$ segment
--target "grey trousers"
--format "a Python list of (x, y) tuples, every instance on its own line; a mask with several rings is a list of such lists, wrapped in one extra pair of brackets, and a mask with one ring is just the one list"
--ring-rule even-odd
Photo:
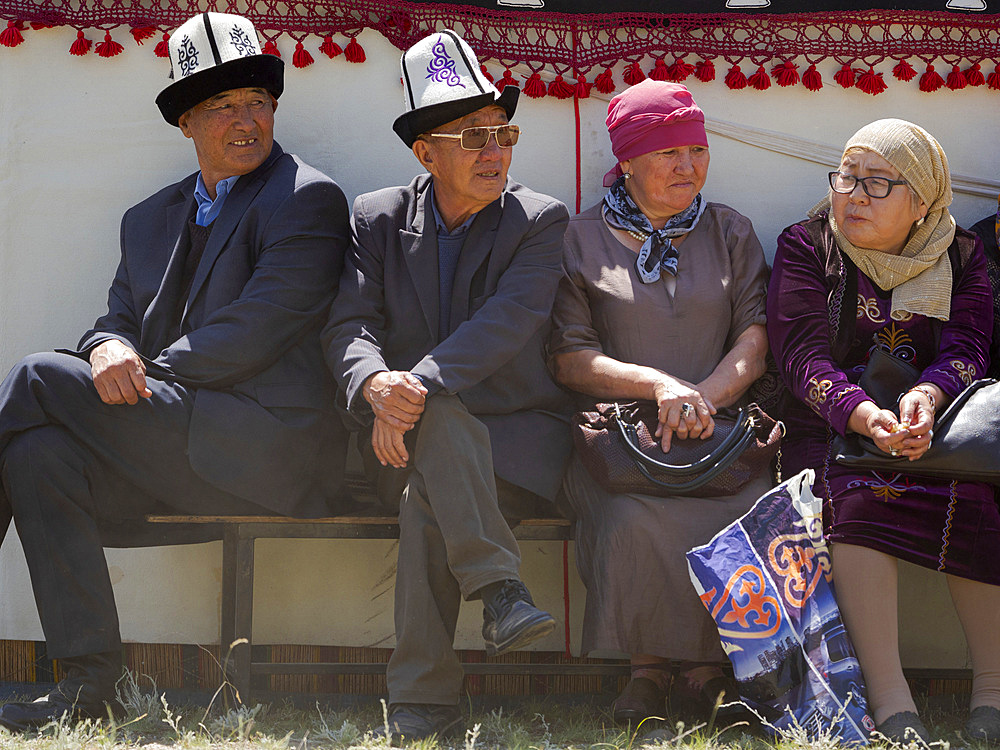
[(400, 504), (400, 535), (395, 596), (395, 624), (397, 644), (389, 663), (387, 674), (390, 704), (405, 703), (458, 704), (464, 674), (453, 645), (461, 598), (469, 599), (483, 586), (519, 576), (520, 552), (507, 521), (532, 515), (536, 495), (499, 480), (494, 476), (489, 432), (483, 423), (470, 414), (457, 396), (438, 394), (428, 399), (410, 455), (412, 467)]

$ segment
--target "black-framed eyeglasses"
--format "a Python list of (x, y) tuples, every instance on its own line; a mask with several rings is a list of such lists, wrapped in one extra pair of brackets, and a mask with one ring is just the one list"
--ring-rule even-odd
[(894, 186), (909, 184), (904, 180), (892, 180), (887, 178), (874, 176), (859, 178), (855, 176), (837, 171), (833, 171), (828, 174), (830, 185), (834, 192), (845, 194), (849, 194), (853, 192), (857, 184), (861, 184), (864, 191), (870, 197), (879, 199), (887, 197)]
[(478, 126), (463, 129), (459, 134), (427, 133), (430, 137), (459, 140), (462, 148), (466, 150), (475, 151), (481, 150), (486, 147), (492, 134), (500, 148), (509, 148), (517, 143), (520, 132), (519, 126), (508, 124), (494, 126)]

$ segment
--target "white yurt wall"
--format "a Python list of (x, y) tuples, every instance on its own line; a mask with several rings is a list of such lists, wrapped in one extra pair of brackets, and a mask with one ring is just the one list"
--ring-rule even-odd
[[(6, 372), (22, 355), (73, 344), (105, 308), (107, 288), (118, 262), (118, 221), (126, 208), (197, 168), (191, 144), (161, 119), (152, 99), (167, 82), (168, 63), (128, 39), (125, 53), (110, 59), (68, 56), (72, 30), (34, 31), (20, 47), (0, 50), (0, 370)], [(834, 85), (832, 68), (824, 70), (825, 87), (815, 94), (801, 87), (732, 91), (721, 82), (688, 84), (709, 118), (712, 163), (705, 194), (750, 216), (769, 257), (781, 228), (798, 220), (822, 194), (843, 142), (862, 124), (888, 115), (913, 120), (937, 136), (947, 150), (954, 173), (989, 183), (1000, 175), (1000, 154), (994, 145), (999, 95), (983, 87), (927, 94), (887, 76), (888, 91), (875, 97)], [(402, 108), (397, 50), (373, 30), (360, 36), (369, 60), (362, 65), (320, 56), (308, 69), (286, 68), (286, 90), (276, 116), (276, 136), (283, 146), (334, 177), (351, 199), (364, 191), (409, 181), (418, 165), (389, 127)], [(365, 541), (265, 541), (258, 544), (256, 642), (392, 646), (393, 543)], [(126, 641), (210, 644), (218, 640), (221, 545), (215, 544), (107, 552)], [(575, 206), (575, 118), (573, 101), (522, 98), (516, 119), (525, 132), (515, 151), (512, 177)], [(905, 663), (917, 667), (963, 667), (967, 662), (963, 640), (941, 577), (905, 568), (902, 618), (911, 625), (904, 640)], [(0, 639), (42, 639), (20, 544), (12, 529), (0, 550)], [(612, 163), (604, 122), (608, 97), (579, 101), (583, 208), (600, 199), (602, 174)], [(561, 617), (563, 609), (561, 544), (525, 543), (523, 574), (540, 604)], [(997, 208), (988, 183), (976, 195), (957, 193), (953, 212), (961, 225), (969, 225)], [(464, 608), (458, 640), (463, 648), (481, 648), (479, 606)], [(575, 640), (585, 593), (574, 573), (569, 596)], [(538, 648), (561, 650), (561, 628)], [(291, 42), (279, 42), (286, 60), (291, 60)]]

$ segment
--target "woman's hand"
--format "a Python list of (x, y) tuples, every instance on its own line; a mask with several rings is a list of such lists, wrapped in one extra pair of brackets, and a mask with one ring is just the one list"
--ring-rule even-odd
[(911, 461), (917, 460), (930, 448), (933, 436), (932, 428), (935, 420), (935, 404), (938, 396), (926, 386), (922, 385), (908, 391), (900, 400), (900, 422), (904, 425), (908, 425), (909, 437), (902, 442), (902, 454), (907, 456)]
[(714, 431), (714, 421), (711, 416), (717, 412), (714, 406), (689, 384), (664, 374), (653, 386), (653, 395), (658, 407), (658, 418), (659, 424), (654, 436), (661, 439), (661, 446), (664, 453), (669, 451), (674, 433), (680, 439), (695, 438), (708, 439)]

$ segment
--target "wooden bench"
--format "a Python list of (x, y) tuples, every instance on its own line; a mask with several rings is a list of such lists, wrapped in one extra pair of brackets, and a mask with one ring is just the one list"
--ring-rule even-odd
[[(226, 667), (227, 678), (245, 702), (250, 697), (252, 680), (256, 675), (292, 674), (385, 674), (385, 663), (285, 662), (254, 662), (252, 645), (255, 540), (262, 539), (398, 539), (399, 529), (396, 516), (373, 515), (340, 516), (314, 519), (298, 519), (280, 516), (147, 516), (147, 522), (155, 524), (212, 524), (222, 528), (223, 551), (220, 644), (224, 656), (230, 644), (245, 639), (245, 643), (233, 648)], [(627, 664), (513, 664), (487, 662), (463, 665), (467, 674), (529, 674), (618, 676), (627, 673)], [(537, 518), (523, 520), (512, 529), (517, 540), (567, 541), (572, 539), (571, 523), (563, 518)], [(349, 488), (360, 494), (370, 493), (363, 479), (353, 477), (348, 482)]]

